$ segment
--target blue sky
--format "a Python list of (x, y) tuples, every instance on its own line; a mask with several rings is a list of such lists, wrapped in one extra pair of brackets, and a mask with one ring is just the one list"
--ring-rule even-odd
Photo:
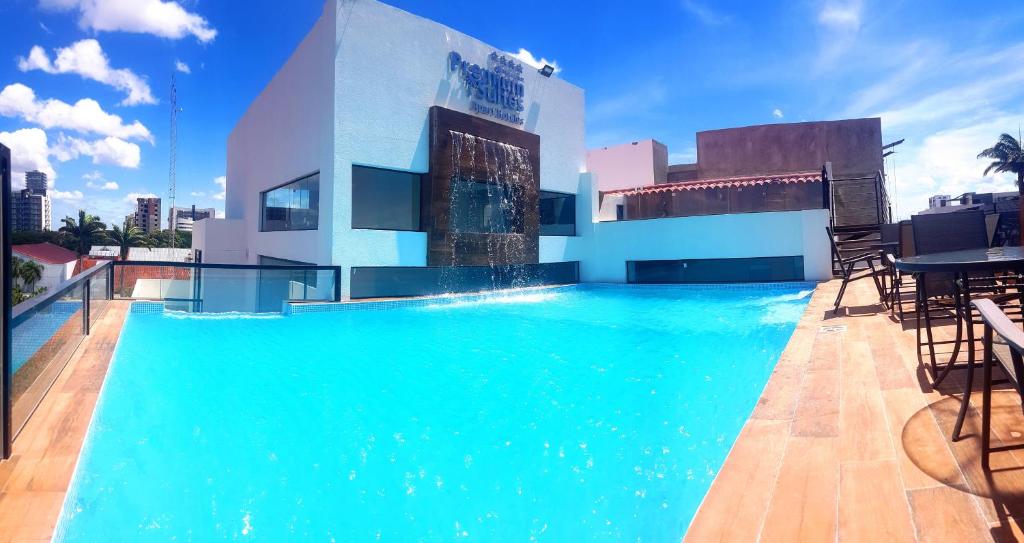
[[(1006, 2), (997, 10), (983, 10), (965, 2), (834, 0), (767, 2), (668, 0), (660, 2), (559, 2), (523, 0), (508, 5), (454, 0), (394, 0), (389, 3), (460, 30), (509, 52), (524, 50), (558, 64), (560, 76), (586, 90), (588, 147), (653, 137), (667, 144), (674, 161), (692, 161), (695, 131), (743, 125), (881, 115), (885, 141), (908, 140), (887, 164), (901, 217), (923, 208), (930, 194), (1013, 189), (1010, 177), (982, 177), (984, 163), (973, 158), (1002, 132), (1016, 133), (1024, 118), (1024, 3)], [(15, 172), (40, 167), (54, 174), (55, 220), (83, 208), (119, 224), (137, 193), (167, 197), (170, 76), (176, 74), (180, 107), (178, 129), (178, 204), (222, 207), (226, 136), (249, 103), (282, 64), (321, 12), (322, 1), (158, 0), (5, 0), (0, 6), (0, 141), (15, 149)]]

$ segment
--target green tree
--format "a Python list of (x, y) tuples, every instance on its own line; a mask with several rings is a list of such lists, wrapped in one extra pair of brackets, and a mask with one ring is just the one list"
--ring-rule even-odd
[(150, 239), (146, 236), (142, 230), (125, 220), (123, 227), (114, 226), (112, 230), (104, 234), (104, 238), (115, 244), (119, 247), (119, 255), (121, 260), (127, 260), (130, 247), (151, 247)]
[(98, 217), (87, 214), (84, 210), (80, 210), (78, 219), (77, 220), (69, 216), (61, 220), (64, 225), (58, 230), (65, 236), (75, 241), (74, 246), (80, 258), (88, 253), (94, 241), (103, 239), (106, 226)]
[(1024, 245), (1024, 152), (1021, 141), (1005, 133), (1000, 136), (995, 145), (978, 153), (978, 158), (993, 159), (984, 172), (985, 176), (993, 172), (998, 173), (1009, 173), (1016, 174), (1016, 180), (1018, 191), (1021, 196), (1019, 200), (1020, 245)]
[(16, 305), (32, 297), (43, 293), (47, 290), (43, 287), (36, 289), (32, 287), (42, 278), (43, 268), (40, 264), (30, 260), (23, 260), (17, 257), (12, 257), (12, 264), (11, 269), (13, 277), (12, 300), (12, 304)]
[(31, 260), (26, 260), (21, 262), (18, 266), (16, 274), (20, 279), (22, 283), (27, 289), (32, 290), (36, 283), (42, 279), (43, 271), (44, 271), (43, 266), (36, 262)]

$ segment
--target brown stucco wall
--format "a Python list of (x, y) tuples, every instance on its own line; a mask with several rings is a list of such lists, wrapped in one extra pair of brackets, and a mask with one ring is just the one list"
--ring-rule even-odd
[(705, 179), (784, 173), (819, 171), (826, 162), (832, 161), (834, 177), (850, 177), (871, 175), (883, 169), (881, 154), (882, 139), (880, 118), (858, 119), (765, 125), (697, 132), (698, 178)]

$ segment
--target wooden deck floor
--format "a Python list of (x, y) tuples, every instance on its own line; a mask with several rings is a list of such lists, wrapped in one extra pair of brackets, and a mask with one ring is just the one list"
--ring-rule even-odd
[(129, 306), (129, 302), (111, 302), (103, 316), (93, 327), (92, 332), (77, 349), (14, 443), (13, 458), (0, 463), (0, 543), (50, 541), (108, 365)]
[[(894, 321), (879, 307), (873, 285), (868, 280), (853, 284), (838, 316), (829, 311), (839, 284), (835, 281), (819, 286), (750, 419), (745, 426), (686, 535), (687, 542), (738, 541), (801, 541), (926, 542), (1024, 541), (1024, 451), (993, 453), (990, 474), (980, 469), (980, 418), (974, 410), (965, 422), (961, 440), (953, 444), (949, 438), (957, 413), (965, 371), (955, 371), (934, 391), (916, 353), (915, 328)], [(994, 393), (993, 445), (1022, 442), (1024, 423), (1019, 397), (1012, 390)], [(980, 405), (980, 394), (972, 397), (973, 405)], [(949, 338), (950, 327), (938, 332)]]

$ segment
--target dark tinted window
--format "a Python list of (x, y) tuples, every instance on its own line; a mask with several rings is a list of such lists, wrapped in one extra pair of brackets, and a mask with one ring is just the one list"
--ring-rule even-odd
[(352, 228), (391, 230), (420, 230), (420, 197), (422, 174), (353, 165), (352, 176)]
[(575, 195), (548, 191), (539, 191), (539, 211), (540, 235), (559, 236), (575, 236)]
[(511, 185), (466, 179), (454, 179), (451, 184), (451, 207), (449, 217), (450, 228), (453, 232), (464, 233), (523, 233), (522, 213), (516, 213), (515, 204), (522, 201), (521, 188)]
[(319, 174), (315, 173), (309, 176), (298, 179), (280, 187), (261, 193), (261, 231), (308, 230), (318, 229), (319, 183)]
[(802, 281), (804, 277), (803, 256), (785, 256), (779, 257), (730, 258), (724, 259), (627, 261), (627, 283), (718, 283), (739, 282)]
[(430, 267), (351, 267), (350, 294), (352, 298), (398, 297), (432, 295), (447, 293), (476, 292), (508, 288), (579, 283), (579, 262), (558, 262), (554, 263), (526, 264), (494, 267), (484, 266)]

